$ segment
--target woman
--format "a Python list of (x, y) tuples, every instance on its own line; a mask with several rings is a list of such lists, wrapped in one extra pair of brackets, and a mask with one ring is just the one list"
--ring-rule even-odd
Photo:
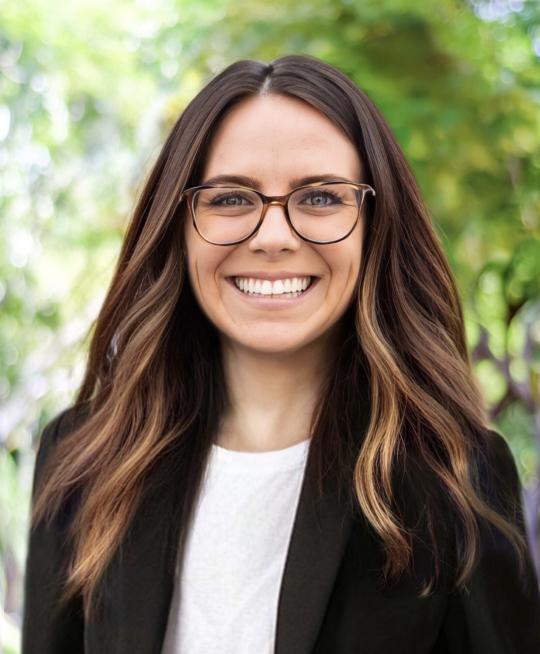
[(540, 596), (525, 533), (517, 468), (504, 438), (490, 427), (468, 356), (460, 302), (453, 277), (408, 165), (386, 123), (368, 97), (340, 71), (310, 56), (288, 55), (267, 64), (250, 60), (237, 61), (214, 78), (192, 101), (175, 124), (137, 202), (109, 291), (95, 325), (86, 372), (74, 404), (45, 425), (37, 456), (25, 586), (23, 653), (181, 653), (372, 654), (378, 653), (529, 654), (540, 651)]

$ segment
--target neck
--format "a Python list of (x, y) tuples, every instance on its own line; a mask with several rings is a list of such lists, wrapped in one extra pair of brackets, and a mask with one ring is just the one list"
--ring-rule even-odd
[(216, 442), (223, 447), (233, 450), (266, 451), (286, 448), (310, 437), (309, 430), (312, 416), (317, 404), (318, 394), (326, 376), (331, 358), (329, 339), (315, 341), (301, 349), (288, 353), (262, 352), (222, 339), (222, 353), (225, 378), (232, 408), (229, 413), (223, 416)]

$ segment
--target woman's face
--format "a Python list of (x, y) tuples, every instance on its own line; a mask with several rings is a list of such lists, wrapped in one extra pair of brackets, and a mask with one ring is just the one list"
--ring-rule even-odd
[[(268, 353), (291, 353), (330, 335), (352, 300), (359, 271), (364, 220), (362, 215), (347, 239), (333, 244), (319, 245), (304, 241), (291, 230), (286, 220), (284, 207), (270, 204), (259, 231), (248, 240), (236, 245), (221, 246), (208, 243), (199, 236), (186, 211), (185, 234), (189, 280), (200, 307), (230, 345)], [(258, 189), (269, 196), (288, 193), (295, 178), (330, 174), (358, 182), (363, 181), (361, 163), (354, 146), (330, 120), (306, 103), (283, 95), (249, 97), (231, 109), (222, 121), (210, 145), (200, 184), (218, 175), (243, 175), (259, 180)], [(277, 273), (280, 279), (309, 276), (319, 278), (307, 292), (294, 299), (245, 294), (235, 286), (235, 278), (256, 277)]]

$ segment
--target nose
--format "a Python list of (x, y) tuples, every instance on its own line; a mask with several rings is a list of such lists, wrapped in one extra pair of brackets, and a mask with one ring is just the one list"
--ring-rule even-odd
[(300, 244), (301, 239), (294, 233), (287, 220), (286, 213), (286, 208), (276, 202), (271, 202), (267, 208), (262, 222), (256, 234), (249, 240), (249, 244), (252, 249), (258, 249), (277, 250), (285, 248), (292, 249), (296, 249)]

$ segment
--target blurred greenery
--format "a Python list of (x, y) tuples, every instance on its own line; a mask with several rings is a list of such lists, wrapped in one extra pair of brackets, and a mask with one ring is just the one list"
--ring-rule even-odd
[(81, 376), (88, 328), (102, 302), (133, 201), (170, 125), (194, 94), (215, 74), (235, 60), (248, 57), (266, 61), (286, 53), (308, 53), (330, 62), (355, 80), (382, 110), (413, 168), (457, 278), (466, 311), (467, 330), (475, 367), (488, 399), (494, 424), (509, 439), (523, 483), (527, 524), (538, 568), (540, 449), (540, 4), (535, 0), (277, 0), (272, 3), (206, 0), (115, 0), (109, 3), (4, 0), (0, 25), (0, 259), (0, 607), (0, 650), (18, 653), (29, 499), (36, 439), (47, 419), (70, 402)]

